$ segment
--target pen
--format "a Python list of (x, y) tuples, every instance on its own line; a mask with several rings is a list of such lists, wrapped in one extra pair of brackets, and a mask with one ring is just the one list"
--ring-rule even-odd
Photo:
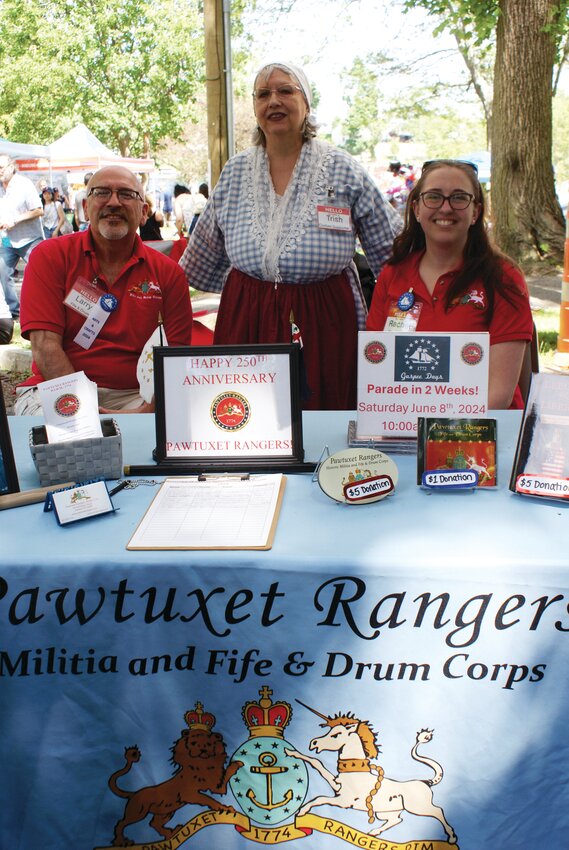
[(128, 480), (123, 480), (109, 492), (109, 496), (113, 496), (120, 491), (128, 486), (129, 483)]

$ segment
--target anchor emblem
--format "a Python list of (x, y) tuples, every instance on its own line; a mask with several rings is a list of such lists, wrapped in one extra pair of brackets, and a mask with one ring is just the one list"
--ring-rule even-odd
[(273, 753), (265, 752), (259, 756), (259, 761), (261, 766), (253, 765), (250, 768), (251, 773), (261, 774), (265, 775), (266, 783), (266, 803), (262, 803), (256, 796), (253, 789), (249, 788), (247, 792), (247, 797), (259, 807), (266, 810), (270, 810), (281, 807), (290, 802), (293, 796), (293, 791), (290, 789), (287, 790), (282, 800), (278, 802), (273, 802), (273, 792), (272, 779), (273, 775), (283, 773), (288, 771), (287, 767), (276, 766), (277, 758)]
[(284, 732), (292, 717), (292, 706), (283, 700), (272, 701), (272, 689), (266, 685), (259, 690), (260, 700), (250, 700), (243, 706), (242, 715), (250, 736), (233, 752), (232, 761), (239, 761), (241, 766), (229, 782), (238, 805), (249, 820), (270, 828), (291, 819), (301, 807), (308, 791), (308, 773), (305, 763), (290, 752), (297, 749), (285, 740)]

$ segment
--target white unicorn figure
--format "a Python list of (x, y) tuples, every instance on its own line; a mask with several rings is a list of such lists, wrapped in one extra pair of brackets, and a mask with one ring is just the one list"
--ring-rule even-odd
[(370, 762), (377, 756), (376, 736), (368, 722), (356, 718), (352, 713), (328, 717), (305, 705), (300, 703), (325, 721), (323, 725), (329, 727), (325, 734), (311, 740), (309, 750), (318, 752), (329, 751), (337, 753), (337, 775), (332, 774), (319, 759), (293, 750), (287, 750), (288, 754), (301, 759), (313, 767), (330, 786), (334, 793), (330, 796), (320, 795), (305, 803), (298, 812), (299, 818), (317, 806), (328, 805), (368, 812), (368, 823), (373, 824), (376, 819), (384, 822), (381, 826), (370, 831), (369, 835), (379, 835), (402, 821), (401, 815), (405, 811), (417, 816), (432, 817), (438, 820), (445, 831), (449, 844), (457, 844), (456, 832), (447, 821), (442, 808), (433, 803), (432, 787), (443, 779), (443, 770), (440, 764), (418, 753), (419, 746), (431, 742), (433, 735), (433, 730), (424, 729), (418, 732), (411, 753), (413, 759), (430, 767), (435, 774), (432, 779), (399, 781), (385, 777), (382, 768)]

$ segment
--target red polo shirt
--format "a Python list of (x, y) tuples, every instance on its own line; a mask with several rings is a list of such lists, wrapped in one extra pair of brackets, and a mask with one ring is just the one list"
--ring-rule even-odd
[(493, 316), (489, 322), (487, 314), (487, 294), (483, 282), (474, 282), (462, 298), (445, 311), (444, 292), (458, 271), (445, 273), (437, 280), (432, 296), (428, 291), (419, 273), (419, 265), (424, 253), (416, 251), (398, 265), (385, 265), (378, 278), (367, 321), (367, 330), (383, 330), (392, 304), (396, 306), (399, 296), (412, 287), (416, 302), (421, 303), (422, 307), (416, 331), (448, 332), (489, 331), (491, 345), (514, 340), (531, 341), (533, 330), (533, 322), (527, 290), (524, 279), (520, 272), (509, 263), (502, 262), (503, 279), (511, 294), (512, 302), (495, 293)]
[[(502, 262), (502, 275), (511, 295), (511, 301), (506, 300), (500, 293), (495, 293), (493, 314), (489, 322), (486, 308), (488, 304), (486, 289), (481, 281), (472, 283), (465, 294), (446, 311), (445, 306), (445, 290), (456, 275), (457, 271), (448, 272), (438, 278), (432, 296), (428, 291), (419, 273), (419, 265), (424, 252), (415, 252), (399, 264), (384, 266), (377, 280), (367, 321), (367, 330), (383, 330), (392, 305), (397, 305), (398, 297), (412, 288), (416, 302), (422, 304), (416, 331), (444, 332), (487, 331), (490, 335), (490, 345), (516, 340), (530, 341), (533, 334), (533, 321), (526, 284), (520, 272), (508, 262)], [(523, 408), (523, 398), (517, 386), (510, 408)]]
[[(137, 361), (144, 345), (157, 326), (161, 313), (168, 344), (174, 346), (190, 346), (192, 335), (192, 309), (187, 282), (181, 268), (167, 257), (147, 246), (136, 236), (133, 254), (111, 287), (100, 273), (90, 232), (86, 230), (75, 234), (43, 241), (32, 252), (25, 270), (21, 298), (21, 330), (26, 339), (33, 330), (52, 331), (62, 336), (64, 350), (77, 372), (83, 370), (98, 386), (113, 389), (134, 389), (138, 387), (136, 375)], [(64, 304), (64, 300), (79, 278), (97, 282), (103, 291), (112, 293), (118, 300), (118, 306), (111, 314), (89, 349), (84, 349), (73, 341), (86, 318)], [(33, 375), (25, 384), (36, 384), (44, 380), (33, 363)]]

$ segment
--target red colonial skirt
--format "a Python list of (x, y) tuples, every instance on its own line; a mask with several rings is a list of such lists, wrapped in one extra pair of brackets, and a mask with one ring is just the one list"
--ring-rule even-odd
[(227, 344), (288, 343), (292, 342), (290, 317), (292, 313), (302, 339), (304, 365), (309, 392), (302, 394), (302, 407), (307, 410), (328, 409), (332, 410), (355, 409), (356, 399), (357, 319), (352, 291), (346, 274), (336, 275), (318, 283), (302, 285), (261, 281), (232, 268), (225, 283), (220, 303), (213, 344)]

